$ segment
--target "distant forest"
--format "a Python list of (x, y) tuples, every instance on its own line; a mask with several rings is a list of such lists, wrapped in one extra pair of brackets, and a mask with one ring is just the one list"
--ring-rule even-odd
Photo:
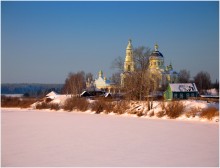
[(24, 94), (26, 96), (43, 96), (51, 91), (54, 91), (58, 93), (61, 93), (62, 87), (63, 89), (63, 84), (1, 84), (1, 94)]

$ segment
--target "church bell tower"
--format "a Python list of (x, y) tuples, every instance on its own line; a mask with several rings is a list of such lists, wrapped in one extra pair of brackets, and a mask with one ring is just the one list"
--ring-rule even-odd
[(134, 71), (134, 67), (133, 54), (133, 48), (131, 43), (131, 39), (129, 39), (128, 44), (126, 50), (126, 55), (124, 65), (124, 72), (132, 72)]
[(121, 72), (121, 86), (124, 87), (125, 83), (125, 79), (127, 75), (131, 72), (134, 72), (134, 67), (133, 52), (133, 48), (131, 43), (131, 39), (129, 39), (128, 44), (126, 49), (126, 53), (124, 65), (124, 70), (122, 74)]

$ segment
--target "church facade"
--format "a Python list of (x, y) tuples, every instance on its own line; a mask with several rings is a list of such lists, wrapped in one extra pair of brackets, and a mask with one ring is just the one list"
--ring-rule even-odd
[[(165, 62), (163, 54), (158, 50), (159, 46), (157, 44), (154, 46), (154, 50), (149, 57), (149, 63), (148, 68), (147, 70), (151, 72), (149, 73), (155, 74), (159, 74), (160, 81), (159, 83), (159, 87), (162, 87), (162, 85), (165, 85), (169, 83), (176, 83), (178, 79), (178, 73), (173, 69), (172, 64), (165, 66)], [(129, 39), (128, 44), (126, 50), (126, 54), (124, 64), (124, 71), (121, 75), (121, 85), (122, 87), (125, 85), (124, 81), (126, 77), (126, 76), (135, 71), (135, 65), (133, 51), (132, 41), (130, 40)]]
[(95, 80), (91, 81), (87, 81), (86, 84), (87, 90), (92, 91), (90, 90), (94, 90), (99, 91), (99, 90), (110, 92), (113, 90), (114, 86), (115, 85), (103, 75), (103, 71), (101, 69), (98, 73), (98, 77)]

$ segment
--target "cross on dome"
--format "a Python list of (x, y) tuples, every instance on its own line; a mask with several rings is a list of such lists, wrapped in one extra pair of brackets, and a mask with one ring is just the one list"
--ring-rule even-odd
[(155, 51), (158, 51), (159, 46), (158, 45), (156, 42), (155, 47)]

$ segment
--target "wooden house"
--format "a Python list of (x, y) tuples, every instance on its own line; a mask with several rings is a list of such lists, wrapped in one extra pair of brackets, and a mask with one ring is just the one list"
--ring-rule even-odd
[(195, 83), (170, 83), (168, 86), (167, 90), (164, 93), (164, 98), (165, 100), (182, 99), (188, 99), (190, 97), (198, 97), (199, 94), (196, 86)]

